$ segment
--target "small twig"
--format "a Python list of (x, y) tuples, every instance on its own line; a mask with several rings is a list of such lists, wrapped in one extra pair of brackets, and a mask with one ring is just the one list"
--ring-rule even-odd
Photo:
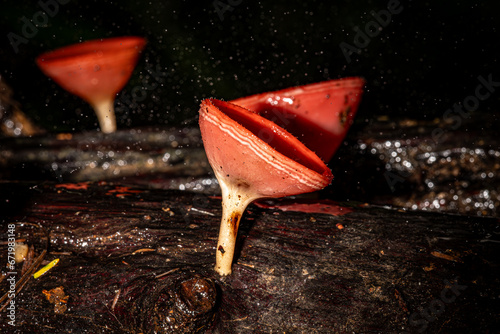
[[(16, 283), (15, 287), (16, 291), (16, 295), (21, 291), (24, 286), (29, 280), (31, 278), (32, 274), (39, 266), (43, 260), (44, 257), (47, 252), (45, 249), (37, 258), (33, 264)], [(0, 313), (6, 307), (15, 296), (13, 296), (9, 298), (10, 291), (7, 291), (0, 299), (0, 304), (4, 303), (0, 308)], [(7, 300), (5, 303), (3, 301)]]
[(117, 303), (121, 293), (121, 289), (118, 289), (118, 290), (114, 298), (111, 306), (111, 310), (114, 311), (114, 309)]
[(62, 255), (66, 255), (68, 256), (73, 254), (70, 252), (50, 252), (50, 255), (56, 255), (60, 256)]
[(156, 249), (147, 248), (143, 248), (138, 250), (137, 250), (131, 253), (131, 255), (136, 255), (134, 254), (146, 252), (156, 251)]
[(164, 273), (157, 275), (155, 275), (155, 278), (158, 279), (174, 272), (180, 269), (181, 268), (175, 268), (173, 269), (168, 271)]
[[(124, 329), (124, 326), (116, 316), (114, 312), (114, 307), (115, 307), (119, 297), (121, 293), (121, 289), (119, 289), (113, 300), (111, 311), (109, 308), (106, 303), (105, 305), (104, 303), (104, 307), (106, 307), (110, 313), (115, 319), (120, 326), (121, 329)], [(108, 329), (107, 326), (106, 329)]]
[(214, 216), (214, 214), (210, 212), (198, 209), (194, 207), (192, 207), (191, 206), (190, 211), (194, 211), (205, 214), (212, 216)]
[(434, 251), (430, 253), (435, 257), (444, 259), (449, 261), (458, 262), (463, 262), (461, 259), (455, 256), (450, 255), (442, 253), (437, 251)]
[(229, 322), (242, 321), (247, 319), (248, 317), (249, 316), (244, 316), (246, 317), (236, 319), (222, 320), (225, 322)]
[(248, 264), (241, 262), (238, 261), (237, 263), (240, 265), (241, 265), (251, 268), (255, 268), (255, 266), (250, 264)]
[[(18, 222), (17, 225), (30, 225), (39, 228), (44, 232), (46, 240), (46, 247), (36, 259), (32, 264), (15, 284), (15, 295), (12, 294), (11, 291), (7, 291), (0, 299), (0, 312), (3, 311), (15, 296), (18, 295), (23, 288), (26, 283), (28, 282), (32, 275), (38, 268), (42, 262), (44, 258), (47, 253), (48, 246), (50, 239), (48, 234), (44, 227), (39, 224), (30, 223), (26, 222)], [(9, 295), (12, 295), (10, 298), (9, 299)]]

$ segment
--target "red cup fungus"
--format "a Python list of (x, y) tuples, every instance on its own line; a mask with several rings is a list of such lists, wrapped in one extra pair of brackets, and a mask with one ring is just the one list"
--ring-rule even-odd
[(245, 209), (252, 201), (262, 198), (275, 198), (306, 193), (322, 189), (330, 183), (333, 178), (331, 171), (318, 156), (287, 131), (268, 119), (235, 104), (214, 99), (207, 99), (201, 102), (199, 122), (204, 145), (207, 156), (221, 187), (223, 211), (216, 253), (216, 263), (215, 270), (222, 275), (230, 275), (239, 223)]
[(89, 103), (96, 112), (101, 130), (105, 133), (111, 133), (116, 131), (116, 122), (114, 112), (114, 102), (116, 94), (123, 88), (128, 81), (137, 63), (140, 54), (146, 43), (145, 38), (135, 37), (118, 37), (88, 41), (64, 47), (43, 54), (37, 57), (36, 62), (43, 72), (68, 91), (80, 97)]
[(311, 84), (239, 98), (230, 102), (248, 109), (274, 122), (292, 134), (325, 161), (329, 161), (344, 139), (360, 103), (365, 82), (361, 77), (351, 77)]

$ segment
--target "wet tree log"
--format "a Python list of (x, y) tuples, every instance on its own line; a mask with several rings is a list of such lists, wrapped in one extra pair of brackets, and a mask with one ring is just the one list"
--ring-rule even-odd
[[(103, 333), (159, 333), (291, 333), (377, 332), (390, 333), (415, 332), (495, 332), (500, 326), (498, 291), (500, 272), (497, 256), (500, 246), (498, 219), (393, 210), (356, 203), (338, 207), (336, 215), (308, 212), (281, 211), (277, 202), (267, 209), (254, 205), (250, 206), (242, 221), (232, 276), (220, 277), (212, 270), (221, 209), (219, 199), (187, 192), (130, 187), (112, 183), (42, 184), (6, 182), (0, 184), (2, 221), (1, 228), (6, 230), (9, 223), (16, 223), (17, 238), (33, 244), (39, 254), (44, 245), (35, 243), (47, 234), (50, 241), (44, 262), (59, 258), (60, 262), (46, 274), (37, 279), (31, 278), (16, 297), (15, 330), (19, 332), (56, 333), (80, 332)], [(4, 309), (0, 323), (2, 332), (10, 330)], [(39, 224), (41, 229), (26, 229), (27, 224)], [(2, 241), (2, 261), (5, 261), (6, 243)], [(7, 286), (5, 280), (0, 283), (3, 293)]]
[[(496, 125), (488, 115), (477, 114), (469, 119), (462, 119), (458, 129), (456, 123), (381, 119), (362, 126), (355, 124), (346, 140), (329, 164), (335, 177), (332, 186), (325, 190), (326, 197), (342, 201), (354, 200), (391, 205), (404, 208), (484, 216), (498, 216), (500, 204), (500, 142)], [(202, 145), (199, 128), (193, 127), (164, 129), (152, 128), (121, 130), (113, 134), (104, 135), (99, 132), (51, 135), (29, 138), (0, 138), (0, 179), (23, 180), (49, 180), (61, 182), (78, 182), (102, 180), (116, 180), (120, 182), (164, 189), (177, 189), (216, 194), (219, 190), (207, 161)]]
[(158, 174), (178, 177), (207, 175), (210, 169), (202, 144), (199, 129), (191, 127), (162, 129), (154, 128), (143, 129), (121, 130), (111, 134), (105, 134), (96, 131), (83, 133), (51, 135), (36, 137), (0, 138), (0, 178), (18, 180), (52, 180), (60, 182), (75, 182), (118, 179), (128, 177)]
[(361, 127), (356, 127), (349, 134), (349, 140), (336, 154), (329, 165), (336, 177), (331, 187), (327, 189), (330, 197), (342, 200), (349, 199), (413, 209), (483, 216), (499, 216), (500, 200), (500, 139), (498, 135), (498, 115), (485, 113), (477, 113), (467, 119), (457, 117), (427, 121), (379, 119)]

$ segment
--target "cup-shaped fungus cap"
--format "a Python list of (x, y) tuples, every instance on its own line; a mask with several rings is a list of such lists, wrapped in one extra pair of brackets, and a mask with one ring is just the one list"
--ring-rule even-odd
[(298, 138), (309, 148), (325, 161), (329, 161), (345, 137), (360, 103), (365, 81), (358, 77), (351, 77), (284, 89), (279, 91), (263, 93), (236, 99), (231, 102), (257, 113), (281, 126)]
[(221, 187), (222, 195), (223, 214), (216, 254), (216, 271), (223, 275), (230, 274), (236, 238), (240, 219), (247, 205), (258, 198), (274, 198), (310, 192), (322, 189), (330, 183), (333, 177), (330, 170), (318, 156), (291, 134), (271, 121), (238, 105), (214, 99), (205, 99), (201, 105), (199, 122), (204, 145), (207, 156)]
[(235, 104), (214, 99), (207, 99), (202, 102), (200, 112), (200, 125), (204, 146), (208, 159), (218, 178), (240, 186), (259, 198), (266, 197), (280, 197), (294, 195), (322, 189), (330, 183), (333, 177), (330, 170), (316, 154), (310, 150), (294, 136), (271, 121)]
[(123, 88), (128, 81), (137, 63), (140, 54), (146, 43), (144, 38), (131, 36), (93, 40), (64, 47), (42, 54), (36, 58), (36, 62), (43, 72), (66, 90), (80, 97), (89, 103), (96, 111), (102, 131), (107, 133), (116, 131), (116, 125), (113, 105), (116, 94)]

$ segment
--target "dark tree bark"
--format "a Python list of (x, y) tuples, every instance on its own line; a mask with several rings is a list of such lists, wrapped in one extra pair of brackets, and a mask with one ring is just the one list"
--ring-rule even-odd
[(198, 176), (208, 174), (210, 168), (202, 146), (199, 129), (195, 128), (174, 128), (166, 129), (151, 128), (145, 129), (121, 130), (111, 134), (104, 134), (100, 132), (93, 132), (51, 135), (29, 138), (2, 138), (0, 150), (0, 175), (1, 179), (24, 180), (49, 180), (61, 182), (75, 182), (120, 179), (124, 177), (142, 176), (149, 174), (160, 174), (174, 176)]
[(343, 200), (348, 199), (422, 210), (484, 216), (499, 216), (500, 200), (500, 139), (498, 135), (498, 122), (491, 121), (491, 115), (478, 112), (467, 119), (449, 118), (430, 122), (411, 120), (383, 120), (373, 121), (367, 125), (353, 127), (348, 135), (347, 145), (342, 146), (329, 164), (335, 177), (331, 187), (325, 190), (330, 197)]
[[(335, 177), (331, 186), (324, 190), (323, 196), (341, 201), (354, 200), (413, 209), (484, 216), (497, 216), (500, 205), (500, 142), (496, 124), (478, 114), (468, 119), (463, 119), (460, 128), (456, 124), (416, 121), (378, 121), (362, 126), (356, 124), (348, 135), (347, 140), (329, 163)], [(52, 135), (30, 138), (2, 138), (0, 144), (0, 178), (15, 180), (48, 180), (62, 182), (78, 182), (104, 180), (117, 180), (121, 183), (134, 184), (165, 189), (177, 189), (216, 194), (219, 190), (203, 150), (199, 129), (191, 127), (166, 129), (151, 128), (123, 130), (107, 135), (97, 132)]]
[[(345, 214), (335, 215), (265, 209), (252, 204), (243, 216), (232, 276), (220, 277), (213, 271), (215, 248), (221, 211), (219, 199), (200, 194), (129, 187), (112, 183), (52, 184), (4, 182), (0, 184), (2, 221), (1, 228), (6, 230), (9, 223), (16, 222), (17, 237), (34, 246), (38, 255), (44, 247), (42, 228), (27, 228), (28, 224), (40, 224), (50, 237), (46, 262), (59, 257), (60, 262), (45, 275), (37, 279), (31, 278), (16, 297), (16, 332), (58, 333), (79, 332), (105, 333), (142, 332), (266, 333), (283, 332), (292, 333), (377, 332), (390, 333), (413, 332), (495, 332), (500, 324), (498, 292), (500, 272), (497, 257), (499, 250), (498, 219), (393, 210), (356, 203), (343, 204)], [(62, 286), (64, 295), (49, 302), (45, 293)], [(0, 329), (6, 333), (14, 328), (7, 325), (4, 310)], [(4, 242), (1, 255), (4, 263), (6, 247)], [(2, 291), (6, 291), (6, 280), (1, 283)]]

